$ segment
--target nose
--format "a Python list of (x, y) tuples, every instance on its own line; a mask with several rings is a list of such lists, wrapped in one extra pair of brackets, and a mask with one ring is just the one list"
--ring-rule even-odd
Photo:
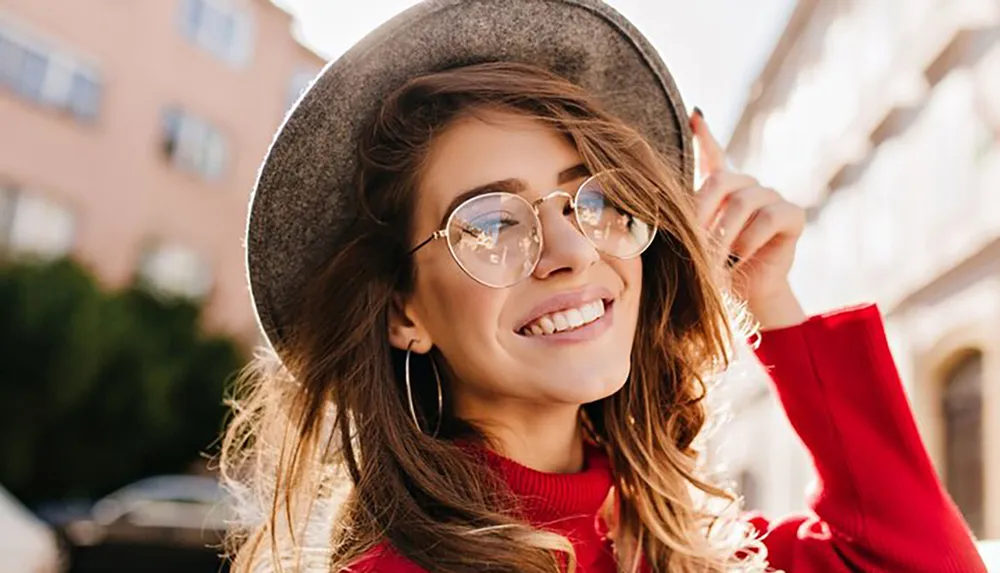
[(574, 214), (567, 197), (554, 198), (539, 207), (538, 215), (542, 225), (543, 248), (533, 274), (534, 278), (545, 279), (557, 274), (573, 275), (583, 271), (600, 260), (600, 255), (596, 249), (577, 227)]

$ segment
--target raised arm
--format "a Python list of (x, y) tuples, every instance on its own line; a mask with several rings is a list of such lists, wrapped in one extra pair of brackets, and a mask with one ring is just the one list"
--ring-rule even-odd
[(887, 343), (881, 317), (875, 305), (814, 317), (796, 326), (763, 332), (758, 357), (768, 369), (790, 422), (811, 454), (818, 476), (819, 486), (811, 500), (812, 514), (770, 522), (760, 518), (751, 520), (764, 536), (772, 567), (791, 573), (838, 572), (980, 573), (986, 571), (964, 521), (938, 479), (918, 433)]

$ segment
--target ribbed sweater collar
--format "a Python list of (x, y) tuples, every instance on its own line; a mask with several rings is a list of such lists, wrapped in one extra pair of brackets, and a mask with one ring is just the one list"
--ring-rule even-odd
[(597, 447), (587, 444), (585, 448), (585, 463), (581, 472), (564, 474), (537, 471), (491, 451), (487, 451), (486, 458), (489, 464), (498, 471), (520, 503), (524, 516), (532, 525), (565, 535), (573, 542), (581, 573), (615, 571), (611, 543), (604, 538), (607, 528), (597, 514), (609, 496), (613, 482), (609, 460), (604, 452)]

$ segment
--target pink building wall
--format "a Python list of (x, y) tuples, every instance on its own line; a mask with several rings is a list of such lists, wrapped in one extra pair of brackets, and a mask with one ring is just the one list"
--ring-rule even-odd
[[(247, 200), (259, 163), (286, 109), (296, 73), (319, 69), (323, 60), (299, 44), (291, 35), (291, 16), (266, 0), (231, 1), (248, 15), (253, 45), (246, 65), (233, 65), (183, 36), (181, 23), (185, 0), (5, 0), (0, 7), (0, 22), (38, 36), (46, 45), (92, 64), (101, 77), (101, 103), (95, 120), (83, 123), (70, 113), (35, 103), (0, 84), (0, 183), (40, 195), (68, 208), (73, 214), (72, 254), (112, 287), (131, 282), (147, 245), (159, 242), (177, 243), (197, 253), (211, 269), (211, 287), (205, 296), (207, 328), (227, 331), (252, 342), (255, 328), (244, 277), (242, 245)], [(214, 181), (176, 167), (163, 150), (163, 112), (174, 104), (210, 123), (226, 136), (228, 153), (222, 175)]]

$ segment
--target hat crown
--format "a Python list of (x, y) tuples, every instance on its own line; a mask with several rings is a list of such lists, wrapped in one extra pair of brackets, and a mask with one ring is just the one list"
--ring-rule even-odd
[(374, 30), (335, 61), (328, 64), (285, 118), (259, 171), (249, 208), (246, 238), (248, 281), (258, 321), (270, 344), (282, 353), (282, 342), (309, 280), (335, 254), (345, 226), (357, 215), (351, 188), (357, 168), (357, 140), (385, 97), (412, 78), (440, 70), (483, 62), (504, 61), (527, 63), (547, 69), (590, 91), (608, 111), (636, 129), (654, 148), (678, 166), (688, 184), (694, 179), (690, 129), (679, 93), (659, 55), (631, 23), (604, 2), (596, 0), (429, 0), (410, 8)]

